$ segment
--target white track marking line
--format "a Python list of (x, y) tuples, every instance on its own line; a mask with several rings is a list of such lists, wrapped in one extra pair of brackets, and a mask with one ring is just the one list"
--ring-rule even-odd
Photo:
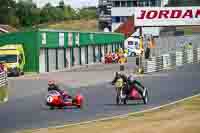
[(183, 99), (179, 100), (166, 104), (160, 106), (145, 110), (136, 112), (129, 113), (127, 114), (121, 115), (110, 117), (102, 118), (94, 120), (83, 122), (71, 124), (68, 124), (59, 126), (55, 126), (46, 128), (42, 128), (34, 130), (31, 131), (38, 131), (44, 129), (54, 129), (67, 127), (80, 125), (89, 124), (95, 122), (108, 121), (106, 120), (120, 119), (125, 118), (131, 115), (135, 115), (141, 113), (149, 112), (165, 107), (176, 104), (182, 102), (186, 100), (188, 100), (192, 98), (200, 96), (200, 94), (197, 94), (189, 97), (187, 97)]

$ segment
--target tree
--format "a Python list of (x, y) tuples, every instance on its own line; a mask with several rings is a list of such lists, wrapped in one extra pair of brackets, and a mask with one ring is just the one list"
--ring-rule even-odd
[(97, 10), (96, 7), (89, 7), (87, 8), (83, 8), (79, 10), (79, 13), (80, 19), (92, 19), (97, 18), (97, 13), (96, 15)]
[(96, 7), (90, 7), (84, 8), (77, 10), (73, 9), (70, 5), (66, 5), (63, 0), (60, 1), (58, 6), (56, 7), (52, 6), (49, 2), (42, 8), (37, 8), (36, 4), (32, 2), (34, 1), (32, 0), (20, 0), (16, 4), (15, 0), (0, 0), (0, 24), (10, 24), (16, 26), (23, 26), (21, 27), (31, 26), (46, 22), (53, 22), (65, 20), (78, 19), (92, 19), (97, 18), (96, 11)]
[(59, 8), (60, 8), (64, 10), (65, 6), (65, 4), (63, 0), (61, 0), (59, 3), (58, 9)]
[(62, 11), (61, 15), (62, 14), (61, 16), (64, 18), (62, 19), (61, 20), (65, 19), (63, 20), (75, 19), (76, 17), (76, 12), (73, 8), (72, 9), (70, 5), (65, 5), (64, 1), (62, 0), (59, 2), (59, 4), (57, 8), (61, 9)]
[(16, 14), (19, 18), (20, 20), (20, 24), (23, 26), (32, 26), (32, 25), (40, 23), (40, 11), (37, 7), (36, 4), (35, 4), (31, 1), (19, 1), (21, 2), (17, 3), (16, 10)]
[(20, 21), (18, 17), (13, 15), (9, 15), (8, 20), (10, 22), (6, 23), (9, 24), (13, 26), (18, 27), (20, 26)]
[(74, 9), (70, 7), (72, 6), (69, 5), (65, 7), (64, 13), (65, 19), (73, 19), (74, 18), (76, 13)]
[[(11, 20), (10, 18), (13, 16), (15, 16), (15, 9), (16, 5), (15, 1), (11, 0), (0, 0), (0, 16), (1, 20), (0, 18), (0, 23), (5, 24), (9, 24)], [(17, 23), (17, 20), (15, 20), (12, 22), (16, 21)], [(14, 19), (13, 17), (12, 20)]]
[(41, 22), (48, 22), (51, 18), (51, 16), (49, 12), (50, 12), (50, 10), (52, 7), (50, 3), (47, 3), (42, 9), (40, 14), (41, 18)]
[(49, 3), (47, 3), (42, 10), (40, 15), (41, 17), (41, 22), (51, 22), (55, 21), (62, 20), (64, 19), (62, 14), (63, 14), (62, 10), (60, 8), (54, 7)]

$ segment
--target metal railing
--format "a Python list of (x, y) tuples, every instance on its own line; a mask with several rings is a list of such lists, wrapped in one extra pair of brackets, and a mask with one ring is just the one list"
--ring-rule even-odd
[(148, 60), (145, 60), (141, 63), (143, 63), (144, 73), (149, 73), (156, 72), (164, 70), (172, 69), (185, 64), (189, 64), (200, 63), (200, 48), (192, 48), (188, 49), (184, 48), (180, 48), (175, 50), (168, 52), (170, 53), (159, 55), (161, 56), (156, 56), (152, 57)]
[[(177, 36), (171, 35), (162, 35), (157, 38), (155, 38), (155, 40), (156, 48), (152, 48), (151, 51), (151, 55), (154, 56), (160, 56), (161, 54), (168, 53), (168, 52), (184, 46), (190, 43), (192, 43), (193, 48), (198, 48), (199, 46), (200, 34), (194, 33), (196, 34), (188, 35)], [(148, 37), (146, 38), (144, 38), (144, 46), (146, 50), (148, 40), (147, 42)]]
[(4, 103), (8, 101), (8, 83), (7, 74), (4, 70), (4, 72), (0, 72), (0, 103)]
[(8, 85), (7, 73), (4, 71), (0, 73), (0, 87), (2, 87)]

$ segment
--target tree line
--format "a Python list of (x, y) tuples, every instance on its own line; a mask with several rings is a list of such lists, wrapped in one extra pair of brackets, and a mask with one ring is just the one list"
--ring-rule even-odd
[(38, 8), (37, 5), (30, 0), (27, 1), (21, 0), (18, 2), (13, 1), (15, 0), (0, 0), (0, 24), (8, 24), (17, 27), (27, 27), (44, 23), (50, 22), (54, 22), (68, 20), (88, 19), (92, 19), (97, 18), (96, 11), (96, 7), (87, 7), (79, 9), (73, 9), (70, 5), (66, 5), (62, 0), (59, 2), (58, 6), (53, 6), (49, 3), (48, 3), (44, 6), (42, 8)]

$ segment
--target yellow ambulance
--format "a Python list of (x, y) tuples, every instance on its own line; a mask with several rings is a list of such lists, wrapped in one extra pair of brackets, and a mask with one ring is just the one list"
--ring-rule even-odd
[(0, 62), (3, 62), (5, 64), (6, 68), (6, 69), (8, 76), (11, 75), (17, 76), (25, 74), (24, 73), (24, 71), (23, 71), (25, 63), (25, 57), (23, 47), (21, 44), (8, 44), (10, 45), (5, 45), (1, 47), (0, 48)]

